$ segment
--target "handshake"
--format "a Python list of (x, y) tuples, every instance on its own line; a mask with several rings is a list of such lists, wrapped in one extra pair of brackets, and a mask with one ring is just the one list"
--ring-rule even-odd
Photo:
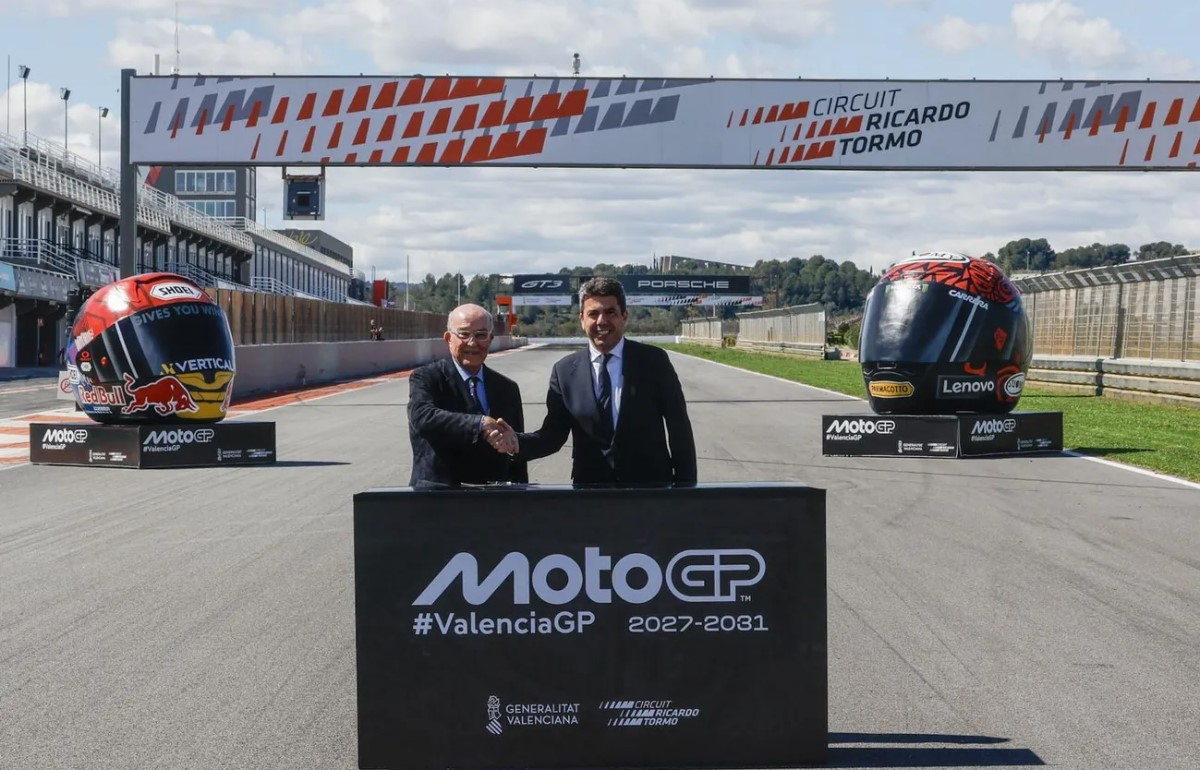
[(498, 419), (488, 416), (484, 416), (481, 428), (484, 437), (492, 448), (498, 452), (514, 456), (519, 450), (519, 443), (516, 433), (511, 425), (507, 424), (502, 418)]

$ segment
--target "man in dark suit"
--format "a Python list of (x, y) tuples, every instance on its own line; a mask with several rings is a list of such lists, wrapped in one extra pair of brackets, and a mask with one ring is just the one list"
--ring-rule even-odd
[(408, 420), (413, 459), (410, 487), (435, 487), (494, 482), (527, 482), (527, 462), (492, 449), (484, 433), (500, 419), (521, 431), (524, 425), (521, 396), (517, 383), (484, 365), (493, 336), (491, 318), (487, 309), (469, 303), (450, 312), (444, 337), (451, 356), (422, 366), (411, 373), (409, 384)]
[(502, 425), (488, 431), (488, 440), (498, 447), (516, 451), (517, 459), (531, 460), (554, 453), (562, 447), (569, 433), (573, 443), (572, 481), (578, 485), (607, 485), (614, 486), (656, 484), (690, 485), (697, 482), (697, 463), (693, 434), (679, 378), (664, 350), (622, 337), (628, 318), (624, 289), (616, 279), (597, 276), (580, 287), (580, 318), (589, 346), (558, 361), (552, 370), (547, 397), (547, 416), (537, 432), (506, 431)]

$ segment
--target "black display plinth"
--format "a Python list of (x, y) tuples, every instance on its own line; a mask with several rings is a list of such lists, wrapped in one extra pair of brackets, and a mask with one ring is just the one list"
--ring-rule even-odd
[(824, 415), (822, 421), (822, 451), (827, 456), (867, 456), (958, 457), (1055, 452), (1063, 449), (1063, 421), (1061, 412), (1013, 412), (1008, 414), (906, 415), (880, 415), (870, 414)]
[(223, 422), (200, 425), (159, 424), (106, 425), (95, 423), (30, 423), (30, 460), (32, 464), (142, 468), (206, 467), (228, 465), (259, 465), (276, 462), (275, 422)]
[(354, 554), (358, 699), (358, 767), (415, 770), (508, 768), (793, 767), (826, 761), (828, 688), (825, 491), (797, 484), (701, 485), (686, 488), (630, 489), (512, 486), (478, 489), (368, 491), (354, 497)]

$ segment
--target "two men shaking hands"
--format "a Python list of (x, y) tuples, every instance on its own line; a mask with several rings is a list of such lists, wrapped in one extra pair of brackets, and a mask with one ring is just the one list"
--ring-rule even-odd
[(409, 423), (414, 458), (411, 486), (456, 486), (462, 483), (528, 482), (527, 461), (554, 454), (571, 438), (573, 443), (572, 482), (577, 485), (694, 484), (697, 478), (694, 438), (680, 381), (664, 350), (623, 338), (628, 315), (623, 287), (615, 278), (597, 277), (584, 282), (579, 290), (580, 320), (588, 346), (559, 360), (552, 369), (546, 400), (547, 414), (539, 430), (525, 433), (519, 386), (484, 364), (492, 337), (491, 314), (477, 305), (463, 305), (451, 312), (445, 337), (452, 358), (427, 364), (414, 372), (410, 380)]

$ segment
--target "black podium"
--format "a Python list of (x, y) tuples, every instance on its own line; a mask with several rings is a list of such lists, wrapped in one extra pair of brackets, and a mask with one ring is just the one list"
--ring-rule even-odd
[(222, 421), (210, 424), (143, 424), (107, 425), (96, 423), (31, 423), (29, 428), (30, 442), (30, 460), (32, 464), (138, 468), (206, 467), (228, 465), (262, 465), (276, 462), (275, 422)]
[(950, 415), (887, 415), (863, 414), (824, 415), (822, 419), (822, 450), (824, 455), (851, 456), (962, 457), (1059, 452), (1063, 449), (1063, 421), (1061, 412), (1013, 412), (1006, 414), (967, 413)]
[(515, 486), (437, 490), (370, 490), (354, 497), (359, 767), (364, 768), (463, 768), (778, 767), (824, 763), (828, 736), (825, 491), (793, 483), (630, 489)]

